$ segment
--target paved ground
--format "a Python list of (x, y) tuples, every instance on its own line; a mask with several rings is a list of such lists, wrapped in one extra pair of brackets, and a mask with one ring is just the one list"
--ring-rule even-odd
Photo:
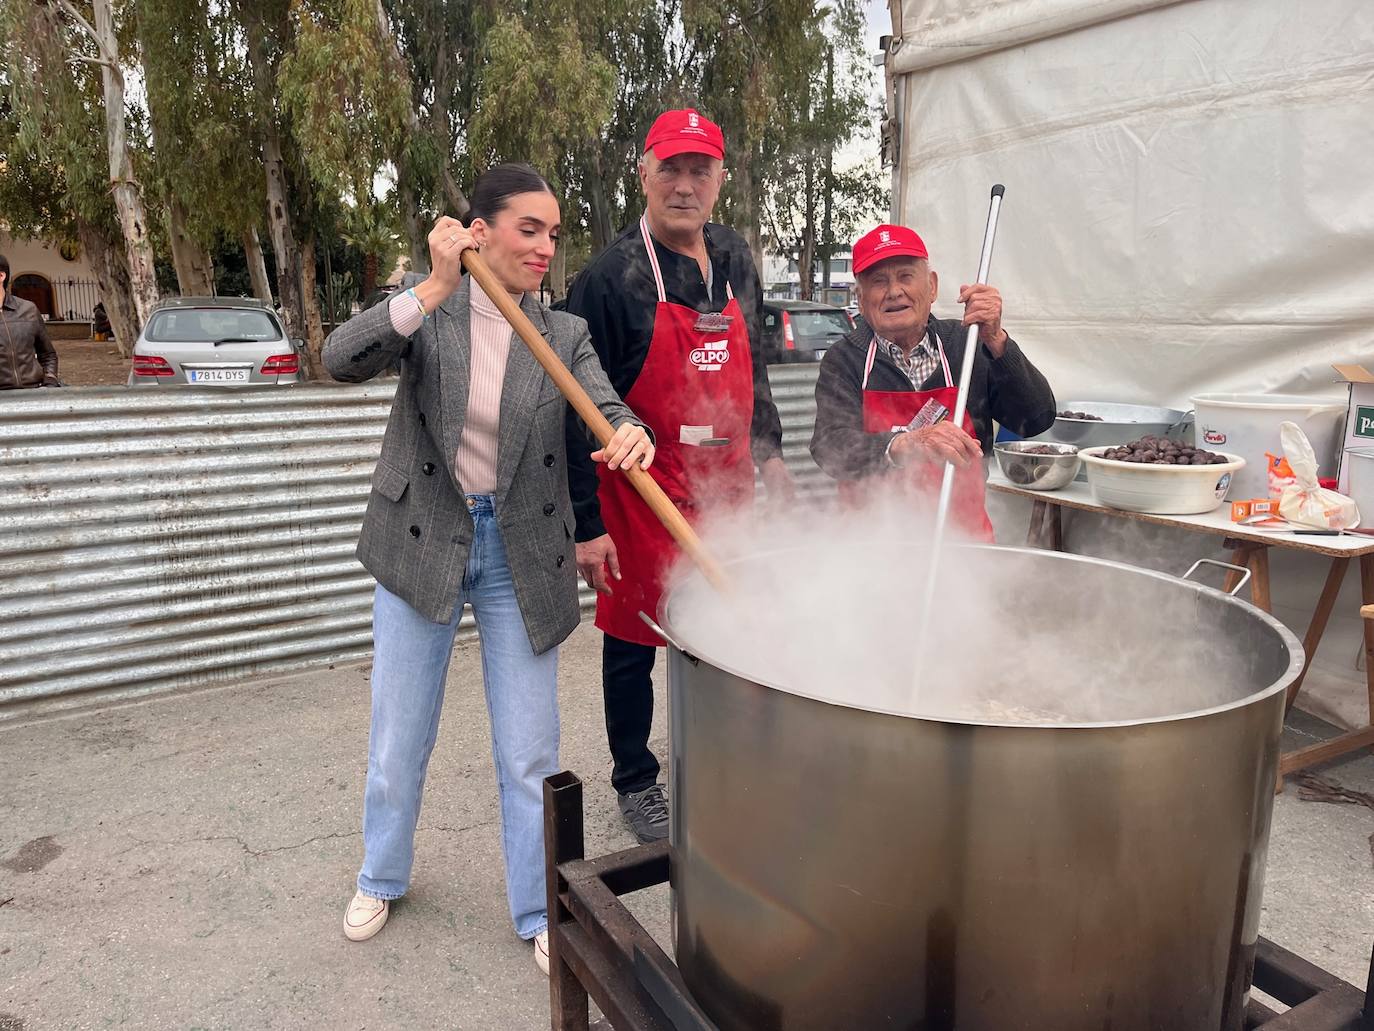
[[(360, 857), (359, 827), (368, 705), (365, 670), (345, 668), (274, 681), (262, 681), (0, 729), (0, 1031), (123, 1027), (195, 1029), (380, 1028), (536, 1029), (548, 1026), (546, 983), (510, 927), (503, 893), (495, 794), (473, 645), (463, 645), (453, 668), (420, 831), (415, 883), (382, 935), (362, 946), (345, 942), (339, 925)], [(1304, 802), (1292, 786), (1277, 802), (1262, 932), (1361, 986), (1368, 966), (1374, 903), (1370, 842), (1374, 813), (1360, 806)], [(587, 854), (607, 853), (634, 843), (615, 814), (601, 729), (598, 636), (584, 624), (562, 652), (564, 765), (587, 779)], [(662, 941), (666, 926), (666, 891), (655, 888), (631, 906)], [(1325, 776), (1374, 793), (1374, 759), (1364, 758), (1327, 770)], [(1295, 724), (1320, 735), (1321, 725), (1299, 717)]]

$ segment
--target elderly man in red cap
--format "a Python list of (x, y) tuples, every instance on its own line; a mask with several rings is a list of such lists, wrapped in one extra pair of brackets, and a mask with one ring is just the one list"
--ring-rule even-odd
[[(724, 139), (719, 127), (693, 109), (662, 113), (649, 130), (638, 171), (647, 207), (643, 218), (625, 230), (579, 275), (570, 292), (566, 310), (585, 319), (612, 386), (654, 432), (657, 451), (650, 473), (689, 519), (696, 519), (703, 504), (742, 505), (752, 501), (756, 465), (771, 496), (791, 497), (792, 483), (781, 456), (781, 423), (771, 396), (761, 342), (763, 291), (748, 245), (738, 234), (709, 220), (724, 180)], [(668, 801), (658, 780), (660, 764), (648, 745), (653, 713), (652, 670), (659, 641), (638, 615), (655, 616), (664, 580), (678, 554), (675, 544), (633, 489), (570, 455), (569, 472), (578, 568), (598, 594), (596, 624), (603, 632), (603, 689), (614, 786), (624, 818), (642, 843), (667, 837)], [(570, 415), (570, 440), (585, 437)]]
[[(965, 305), (962, 319), (939, 320), (930, 313), (939, 287), (925, 244), (911, 228), (883, 224), (856, 241), (852, 254), (859, 308), (867, 325), (828, 350), (819, 372), (816, 389), (817, 415), (810, 449), (819, 466), (839, 481), (842, 498), (859, 503), (878, 484), (918, 492), (935, 503), (947, 461), (957, 468), (951, 500), (951, 517), (967, 536), (991, 542), (993, 529), (985, 511), (983, 455), (991, 449), (994, 419), (1019, 436), (1032, 436), (1048, 428), (1055, 419), (1055, 401), (1049, 385), (1003, 328), (1001, 294), (991, 285), (960, 286), (957, 300)], [(951, 423), (969, 325), (978, 324), (978, 341), (963, 426)]]

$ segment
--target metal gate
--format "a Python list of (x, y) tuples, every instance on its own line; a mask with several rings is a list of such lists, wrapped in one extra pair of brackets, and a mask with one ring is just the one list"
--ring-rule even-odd
[[(370, 653), (372, 580), (353, 556), (395, 384), (383, 381), (359, 386), (315, 386), (239, 391), (145, 388), (12, 391), (0, 396), (0, 721), (44, 711), (367, 658)], [(829, 489), (806, 451), (814, 414), (815, 365), (773, 369), (777, 402), (783, 419), (786, 458), (807, 495)], [(470, 613), (461, 627), (471, 633)], [(583, 590), (584, 610), (593, 597)]]

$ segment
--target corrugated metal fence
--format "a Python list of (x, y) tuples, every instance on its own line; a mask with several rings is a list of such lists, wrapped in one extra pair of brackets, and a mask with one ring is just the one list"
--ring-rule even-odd
[[(361, 386), (323, 386), (243, 391), (145, 388), (7, 392), (0, 397), (0, 721), (41, 709), (50, 710), (365, 658), (371, 650), (370, 606), (373, 581), (352, 557), (395, 384), (385, 381)], [(814, 416), (815, 365), (774, 369), (774, 388), (784, 427), (786, 457), (806, 494), (830, 489), (805, 450)]]

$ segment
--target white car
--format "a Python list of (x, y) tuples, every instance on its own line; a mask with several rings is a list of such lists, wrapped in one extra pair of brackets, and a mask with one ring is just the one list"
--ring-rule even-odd
[(182, 385), (211, 386), (289, 385), (300, 381), (300, 342), (287, 337), (278, 316), (259, 300), (240, 298), (210, 298), (182, 297), (161, 302), (154, 310), (135, 344), (128, 383), (132, 386)]

